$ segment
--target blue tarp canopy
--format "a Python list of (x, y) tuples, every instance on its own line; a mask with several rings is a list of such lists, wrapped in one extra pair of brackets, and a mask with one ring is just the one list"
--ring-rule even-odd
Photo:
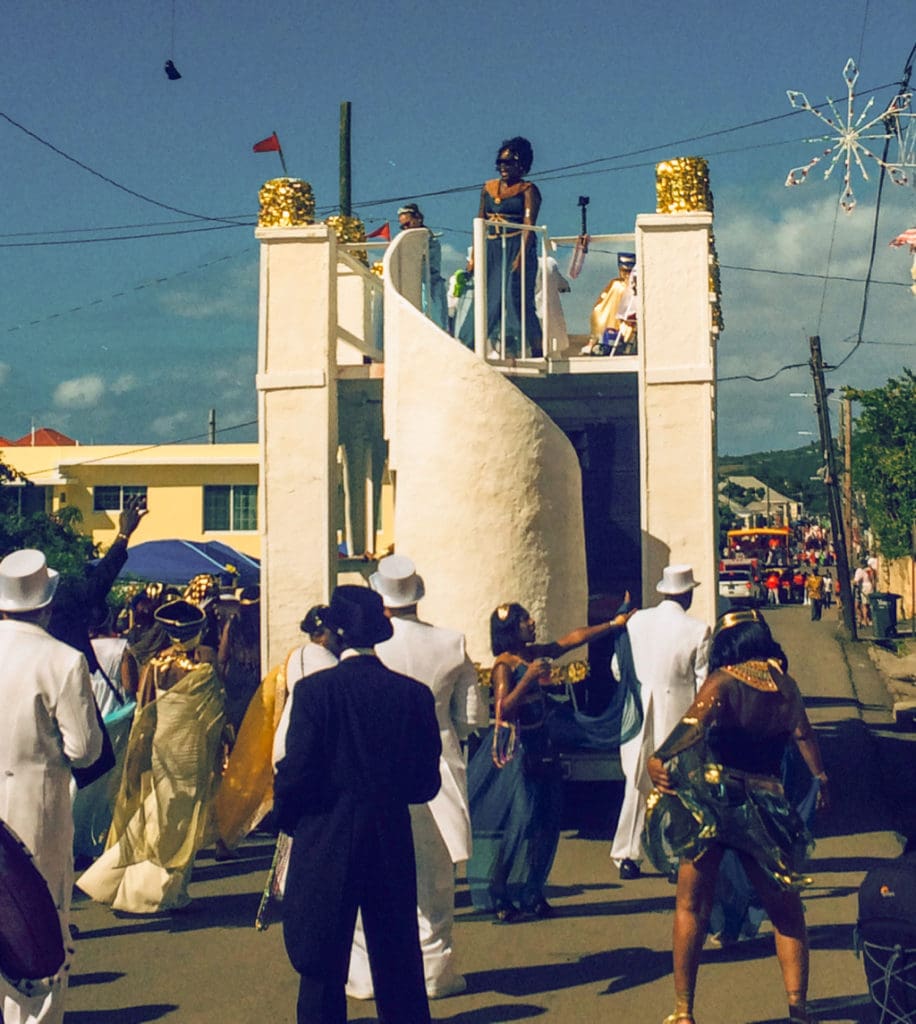
[(224, 585), (231, 585), (232, 575), (226, 569), (227, 564), (233, 566), (237, 572), (239, 586), (258, 585), (260, 580), (260, 565), (258, 560), (220, 542), (201, 542), (176, 539), (167, 539), (141, 543), (129, 546), (127, 560), (119, 575), (120, 579), (130, 578), (183, 586), (198, 574), (205, 573), (219, 576)]

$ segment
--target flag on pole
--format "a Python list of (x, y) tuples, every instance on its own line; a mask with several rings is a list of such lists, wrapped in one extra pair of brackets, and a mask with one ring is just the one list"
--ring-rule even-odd
[(260, 152), (281, 151), (281, 144), (275, 131), (270, 136), (254, 144), (253, 148), (253, 152)]
[(380, 238), (390, 242), (391, 238), (390, 227), (389, 222), (385, 222), (383, 225), (365, 236), (367, 240), (376, 238)]
[(288, 173), (280, 142), (275, 130), (270, 136), (254, 144), (253, 151), (257, 153), (277, 151), (280, 160), (284, 175), (288, 175)]

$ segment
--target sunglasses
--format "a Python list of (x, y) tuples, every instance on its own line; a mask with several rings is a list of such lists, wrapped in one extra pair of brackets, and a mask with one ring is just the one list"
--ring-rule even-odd
[(518, 158), (514, 157), (509, 158), (503, 158), (497, 159), (495, 163), (497, 167), (504, 166), (513, 166), (519, 164)]

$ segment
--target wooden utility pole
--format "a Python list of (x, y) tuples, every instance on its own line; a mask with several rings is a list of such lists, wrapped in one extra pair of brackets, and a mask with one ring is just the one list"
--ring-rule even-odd
[(810, 336), (809, 341), (811, 356), (810, 363), (814, 386), (816, 407), (825, 467), (825, 479), (833, 540), (840, 586), (844, 621), (851, 640), (857, 640), (856, 617), (852, 594), (846, 538), (838, 487), (833, 444), (824, 378), (824, 369), (819, 336)]
[(842, 399), (844, 466), (844, 477), (843, 490), (846, 538), (847, 560), (851, 564), (853, 557), (853, 499), (852, 476), (852, 400), (847, 392)]
[(351, 105), (350, 101), (343, 101), (340, 106), (339, 151), (339, 182), (340, 214), (344, 217), (351, 217)]

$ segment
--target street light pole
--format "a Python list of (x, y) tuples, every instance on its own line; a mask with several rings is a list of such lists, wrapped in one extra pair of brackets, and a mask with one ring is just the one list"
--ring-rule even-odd
[(851, 639), (857, 640), (855, 609), (853, 603), (846, 538), (838, 489), (833, 445), (824, 379), (824, 369), (819, 336), (810, 336), (809, 341), (811, 356), (810, 363), (814, 385), (816, 409), (826, 473), (824, 484), (827, 489), (828, 504), (841, 593), (844, 622)]

